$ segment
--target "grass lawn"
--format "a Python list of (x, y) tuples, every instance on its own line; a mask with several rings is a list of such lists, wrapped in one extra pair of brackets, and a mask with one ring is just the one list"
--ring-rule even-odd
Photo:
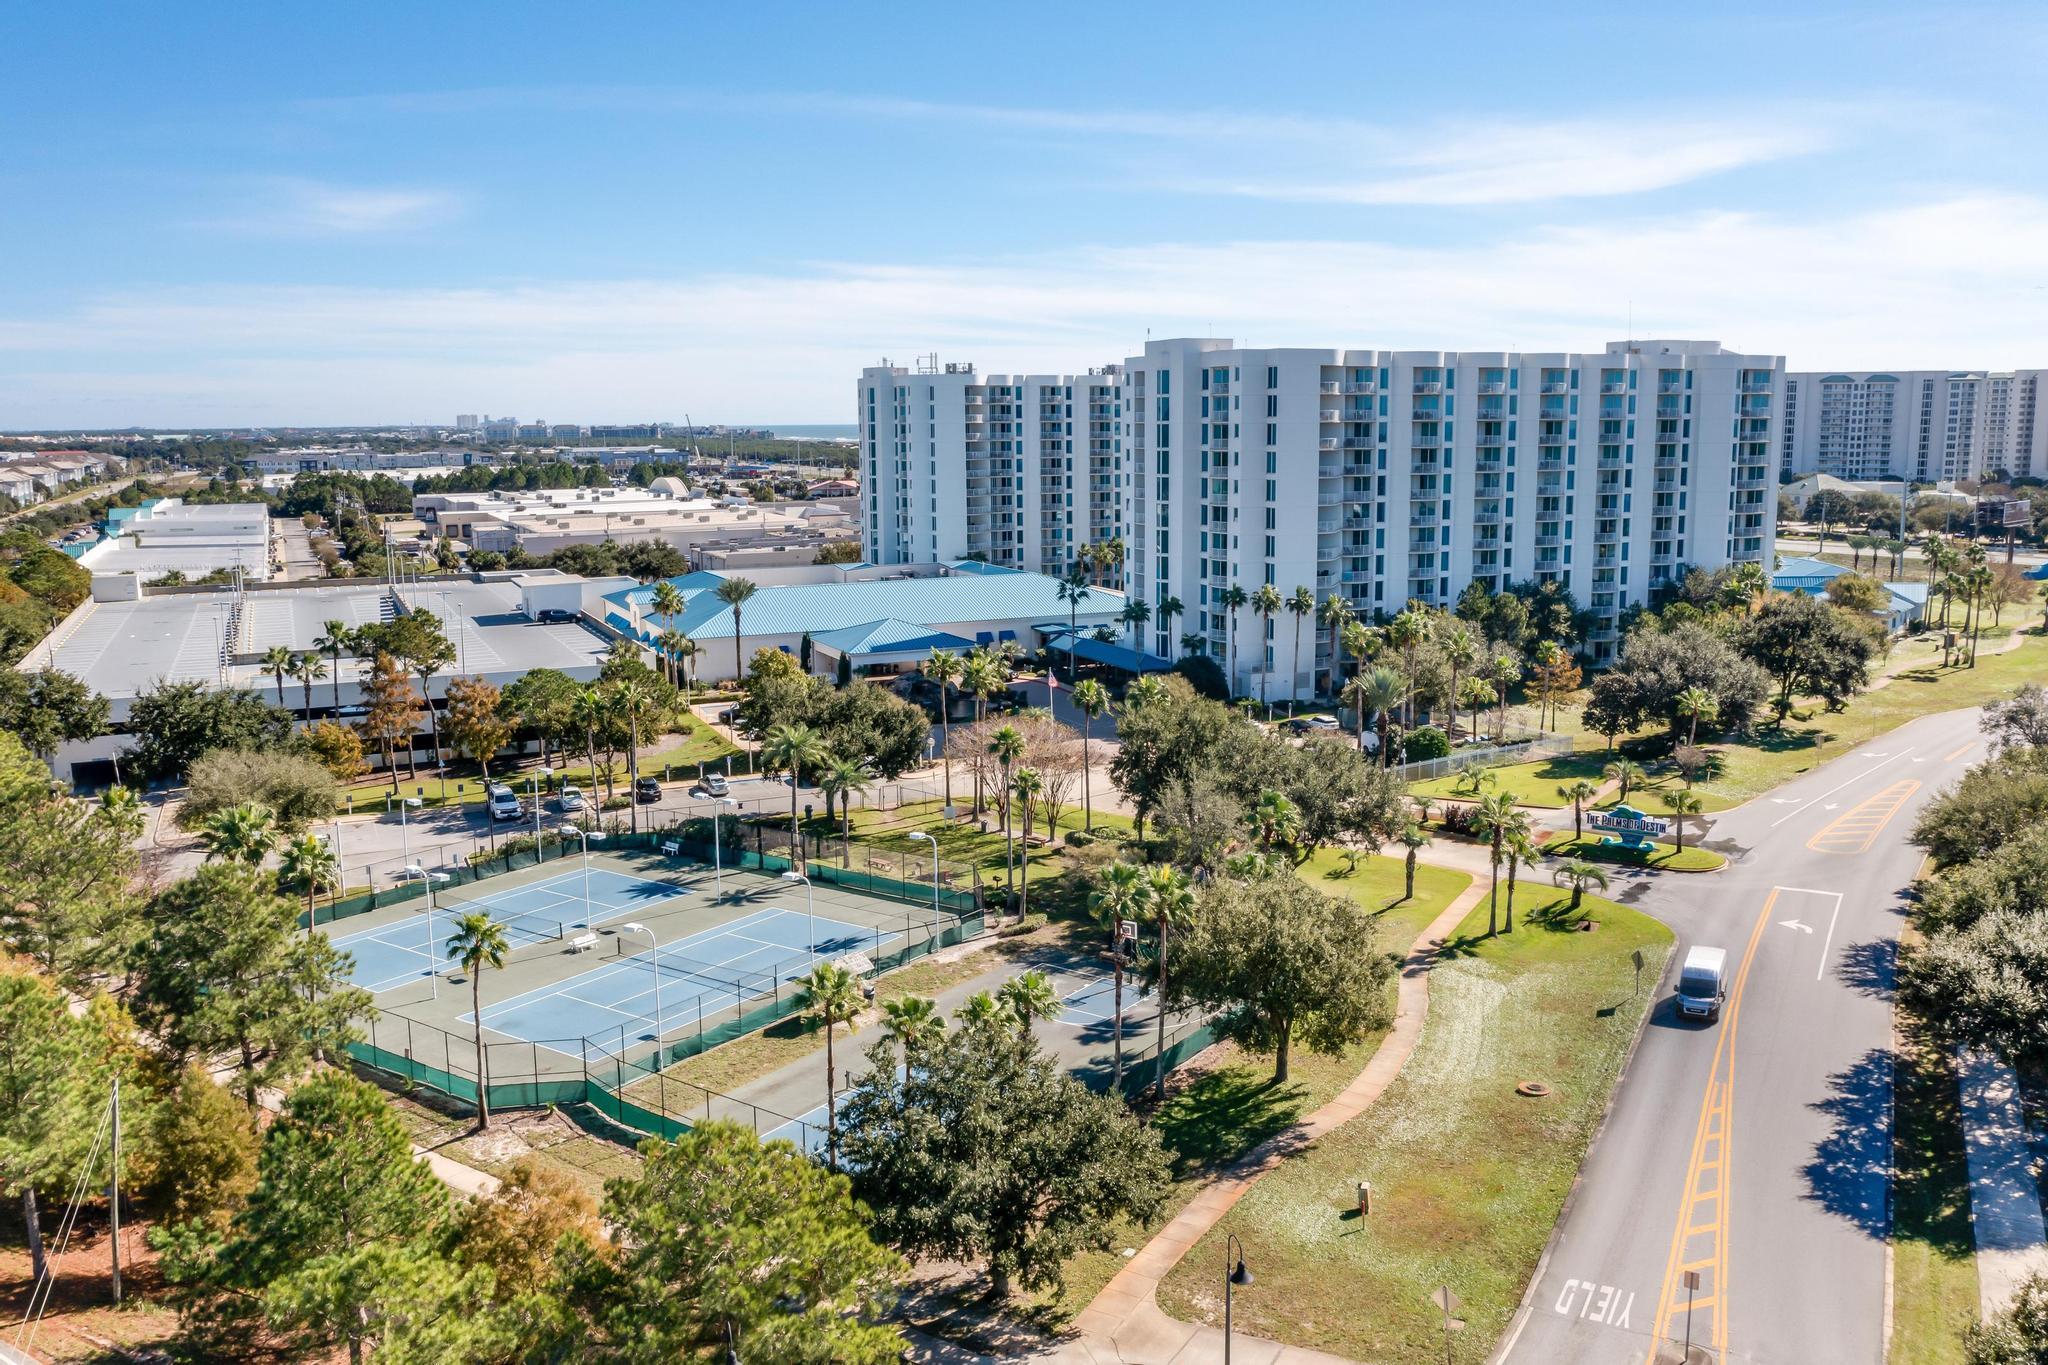
[[(639, 762), (643, 775), (661, 776), (665, 767), (681, 768), (712, 761), (739, 750), (709, 726), (693, 724), (689, 733), (667, 736), (662, 743), (642, 749)], [(483, 801), (485, 784), (468, 760), (460, 760), (464, 771), (438, 775), (424, 771), (418, 778), (399, 773), (400, 795), (420, 797), (427, 807)], [(381, 809), (392, 786), (388, 773), (380, 773), (357, 780), (343, 789), (346, 801), (352, 806)], [(569, 754), (569, 767), (550, 770), (553, 782), (574, 781), (588, 796), (596, 786), (590, 766), (576, 754)], [(538, 768), (524, 769), (500, 762), (495, 775), (524, 795)], [(628, 770), (624, 754), (619, 754), (613, 780), (623, 789)]]
[(1596, 834), (1580, 839), (1564, 838), (1543, 845), (1543, 853), (1560, 860), (1574, 858), (1597, 863), (1609, 863), (1674, 872), (1706, 872), (1718, 870), (1726, 866), (1726, 860), (1721, 854), (1694, 846), (1679, 850), (1672, 845), (1661, 843), (1653, 844), (1651, 853), (1632, 851), (1618, 844), (1604, 844)]
[(1360, 858), (1355, 871), (1350, 871), (1340, 849), (1323, 848), (1295, 869), (1302, 878), (1328, 894), (1349, 897), (1374, 913), (1379, 950), (1403, 955), (1420, 931), (1472, 882), (1469, 874), (1418, 863), (1415, 898), (1405, 899), (1404, 859), (1382, 855)]
[[(1486, 939), (1484, 906), (1465, 921), (1447, 958), (1432, 972), (1430, 1021), (1403, 1074), (1370, 1111), (1263, 1177), (1163, 1282), (1160, 1305), (1181, 1319), (1220, 1323), (1222, 1307), (1215, 1280), (1225, 1233), (1240, 1235), (1257, 1284), (1236, 1297), (1236, 1322), (1249, 1333), (1364, 1360), (1441, 1360), (1440, 1318), (1425, 1296), (1446, 1282), (1464, 1299), (1468, 1327), (1452, 1339), (1457, 1361), (1485, 1360), (1510, 1320), (1570, 1188), (1648, 998), (1633, 994), (1632, 950), (1644, 949), (1653, 975), (1673, 940), (1663, 925), (1610, 901), (1588, 896), (1585, 906), (1601, 927), (1584, 935), (1524, 926), (1511, 936)], [(1376, 1211), (1365, 1221), (1351, 1212), (1357, 1179), (1373, 1182)], [(1518, 1097), (1512, 1087), (1526, 1078), (1545, 1081), (1555, 1092), (1541, 1101)], [(1564, 901), (1563, 893), (1532, 887), (1529, 910)]]
[[(1570, 803), (1557, 793), (1556, 787), (1582, 779), (1599, 783), (1604, 762), (1600, 754), (1575, 753), (1544, 760), (1496, 766), (1486, 770), (1496, 781), (1488, 790), (1510, 794), (1517, 805), (1558, 809)], [(1473, 799), (1471, 791), (1459, 789), (1460, 774), (1410, 784), (1410, 793), (1417, 797)]]
[(1902, 1042), (1895, 1069), (1895, 1105), (1893, 1233), (1894, 1318), (1888, 1358), (1897, 1365), (1961, 1365), (1963, 1333), (1978, 1317), (1978, 1291), (1968, 1173), (1960, 1118), (1956, 1077), (1949, 1053), (1921, 1036), (1918, 1022), (1901, 1008), (1899, 1019)]
[[(881, 850), (929, 858), (932, 845), (909, 837), (914, 830), (934, 835), (942, 859), (961, 864), (978, 864), (985, 877), (1004, 872), (1005, 841), (998, 812), (992, 809), (980, 819), (968, 818), (949, 821), (942, 816), (943, 803), (936, 800), (906, 804), (890, 811), (856, 808), (852, 815), (852, 829), (855, 840)], [(1058, 838), (1028, 850), (1033, 874), (1056, 871), (1064, 854)], [(1093, 825), (1098, 836), (1110, 840), (1126, 834), (1133, 828), (1131, 818), (1111, 812), (1096, 811)], [(1060, 813), (1059, 833), (1083, 829), (1084, 810), (1077, 803)], [(964, 810), (971, 801), (971, 785), (964, 794), (956, 787), (956, 806)], [(1017, 851), (1022, 854), (1022, 813), (1016, 816)], [(1034, 822), (1034, 841), (1046, 833)], [(986, 834), (980, 829), (984, 819), (988, 827)]]

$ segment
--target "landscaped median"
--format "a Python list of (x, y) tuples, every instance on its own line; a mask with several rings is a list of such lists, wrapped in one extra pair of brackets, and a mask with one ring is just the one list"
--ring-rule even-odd
[[(1222, 1238), (1237, 1234), (1256, 1283), (1235, 1296), (1235, 1324), (1245, 1333), (1364, 1360), (1437, 1360), (1444, 1351), (1440, 1313), (1427, 1297), (1446, 1282), (1463, 1301), (1467, 1327), (1451, 1339), (1457, 1361), (1485, 1360), (1509, 1322), (1563, 1205), (1670, 950), (1673, 935), (1658, 922), (1606, 899), (1586, 896), (1581, 911), (1599, 925), (1592, 933), (1567, 930), (1569, 896), (1547, 889), (1530, 897), (1516, 933), (1487, 939), (1484, 903), (1467, 916), (1431, 974), (1429, 1011), (1419, 1045), (1401, 1075), (1370, 1110), (1264, 1175), (1225, 1218), (1183, 1258), (1160, 1287), (1160, 1307), (1183, 1320), (1220, 1323)], [(1355, 1211), (1357, 1182), (1371, 1182), (1374, 1211), (1363, 1218)], [(1550, 1087), (1544, 1098), (1526, 1098), (1515, 1091), (1526, 1080)], [(1645, 956), (1639, 993), (1632, 953)]]
[(1562, 837), (1543, 844), (1543, 853), (1556, 860), (1575, 859), (1662, 871), (1695, 873), (1718, 871), (1726, 866), (1726, 858), (1713, 850), (1692, 846), (1681, 849), (1666, 843), (1648, 843), (1637, 849), (1593, 836), (1580, 838)]

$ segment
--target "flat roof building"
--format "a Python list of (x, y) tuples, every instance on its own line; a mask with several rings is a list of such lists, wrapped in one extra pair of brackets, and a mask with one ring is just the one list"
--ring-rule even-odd
[(434, 519), (440, 532), (468, 543), (472, 549), (505, 552), (517, 547), (536, 557), (574, 545), (646, 542), (666, 543), (684, 551), (708, 541), (732, 542), (743, 537), (763, 541), (807, 527), (807, 517), (732, 500), (679, 496), (670, 488), (574, 488), (554, 490), (428, 493), (414, 498), (415, 513)]
[(247, 581), (267, 580), (274, 567), (269, 510), (265, 504), (187, 504), (174, 497), (150, 501), (136, 508), (115, 508), (104, 527), (104, 537), (79, 557), (80, 564), (96, 576), (134, 575), (146, 583), (175, 574), (192, 581), (220, 571), (238, 573)]

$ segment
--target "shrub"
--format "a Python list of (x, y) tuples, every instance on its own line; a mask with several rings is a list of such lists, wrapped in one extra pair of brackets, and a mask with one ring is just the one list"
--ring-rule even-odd
[(1435, 726), (1421, 726), (1408, 735), (1403, 746), (1403, 762), (1416, 762), (1448, 756), (1451, 751), (1451, 745), (1447, 735)]
[(218, 749), (202, 754), (190, 767), (190, 793), (179, 813), (179, 824), (191, 829), (221, 809), (257, 802), (275, 812), (281, 829), (295, 833), (315, 821), (333, 815), (338, 797), (334, 774), (318, 760), (285, 750)]
[(1204, 655), (1186, 655), (1176, 663), (1171, 671), (1187, 680), (1199, 695), (1215, 700), (1229, 700), (1229, 689), (1221, 667), (1214, 659)]
[(1065, 833), (1064, 838), (1065, 843), (1071, 847), (1087, 847), (1095, 841), (1093, 835), (1084, 830), (1070, 830)]

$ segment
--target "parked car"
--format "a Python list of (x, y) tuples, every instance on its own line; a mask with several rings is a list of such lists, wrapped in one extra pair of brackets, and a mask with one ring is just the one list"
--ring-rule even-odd
[(706, 775), (691, 788), (691, 795), (696, 796), (718, 798), (726, 797), (730, 789), (724, 775), (713, 773)]
[(577, 613), (563, 609), (553, 608), (541, 610), (538, 614), (538, 620), (543, 623), (571, 623), (578, 619)]
[(487, 789), (487, 807), (492, 820), (500, 822), (520, 819), (524, 814), (522, 804), (514, 791), (504, 784), (492, 783)]
[(558, 808), (562, 813), (569, 814), (581, 813), (586, 809), (587, 803), (579, 787), (573, 784), (564, 784), (556, 798)]
[(635, 801), (643, 804), (654, 803), (661, 799), (662, 793), (659, 781), (651, 776), (641, 776), (633, 783), (633, 793)]

